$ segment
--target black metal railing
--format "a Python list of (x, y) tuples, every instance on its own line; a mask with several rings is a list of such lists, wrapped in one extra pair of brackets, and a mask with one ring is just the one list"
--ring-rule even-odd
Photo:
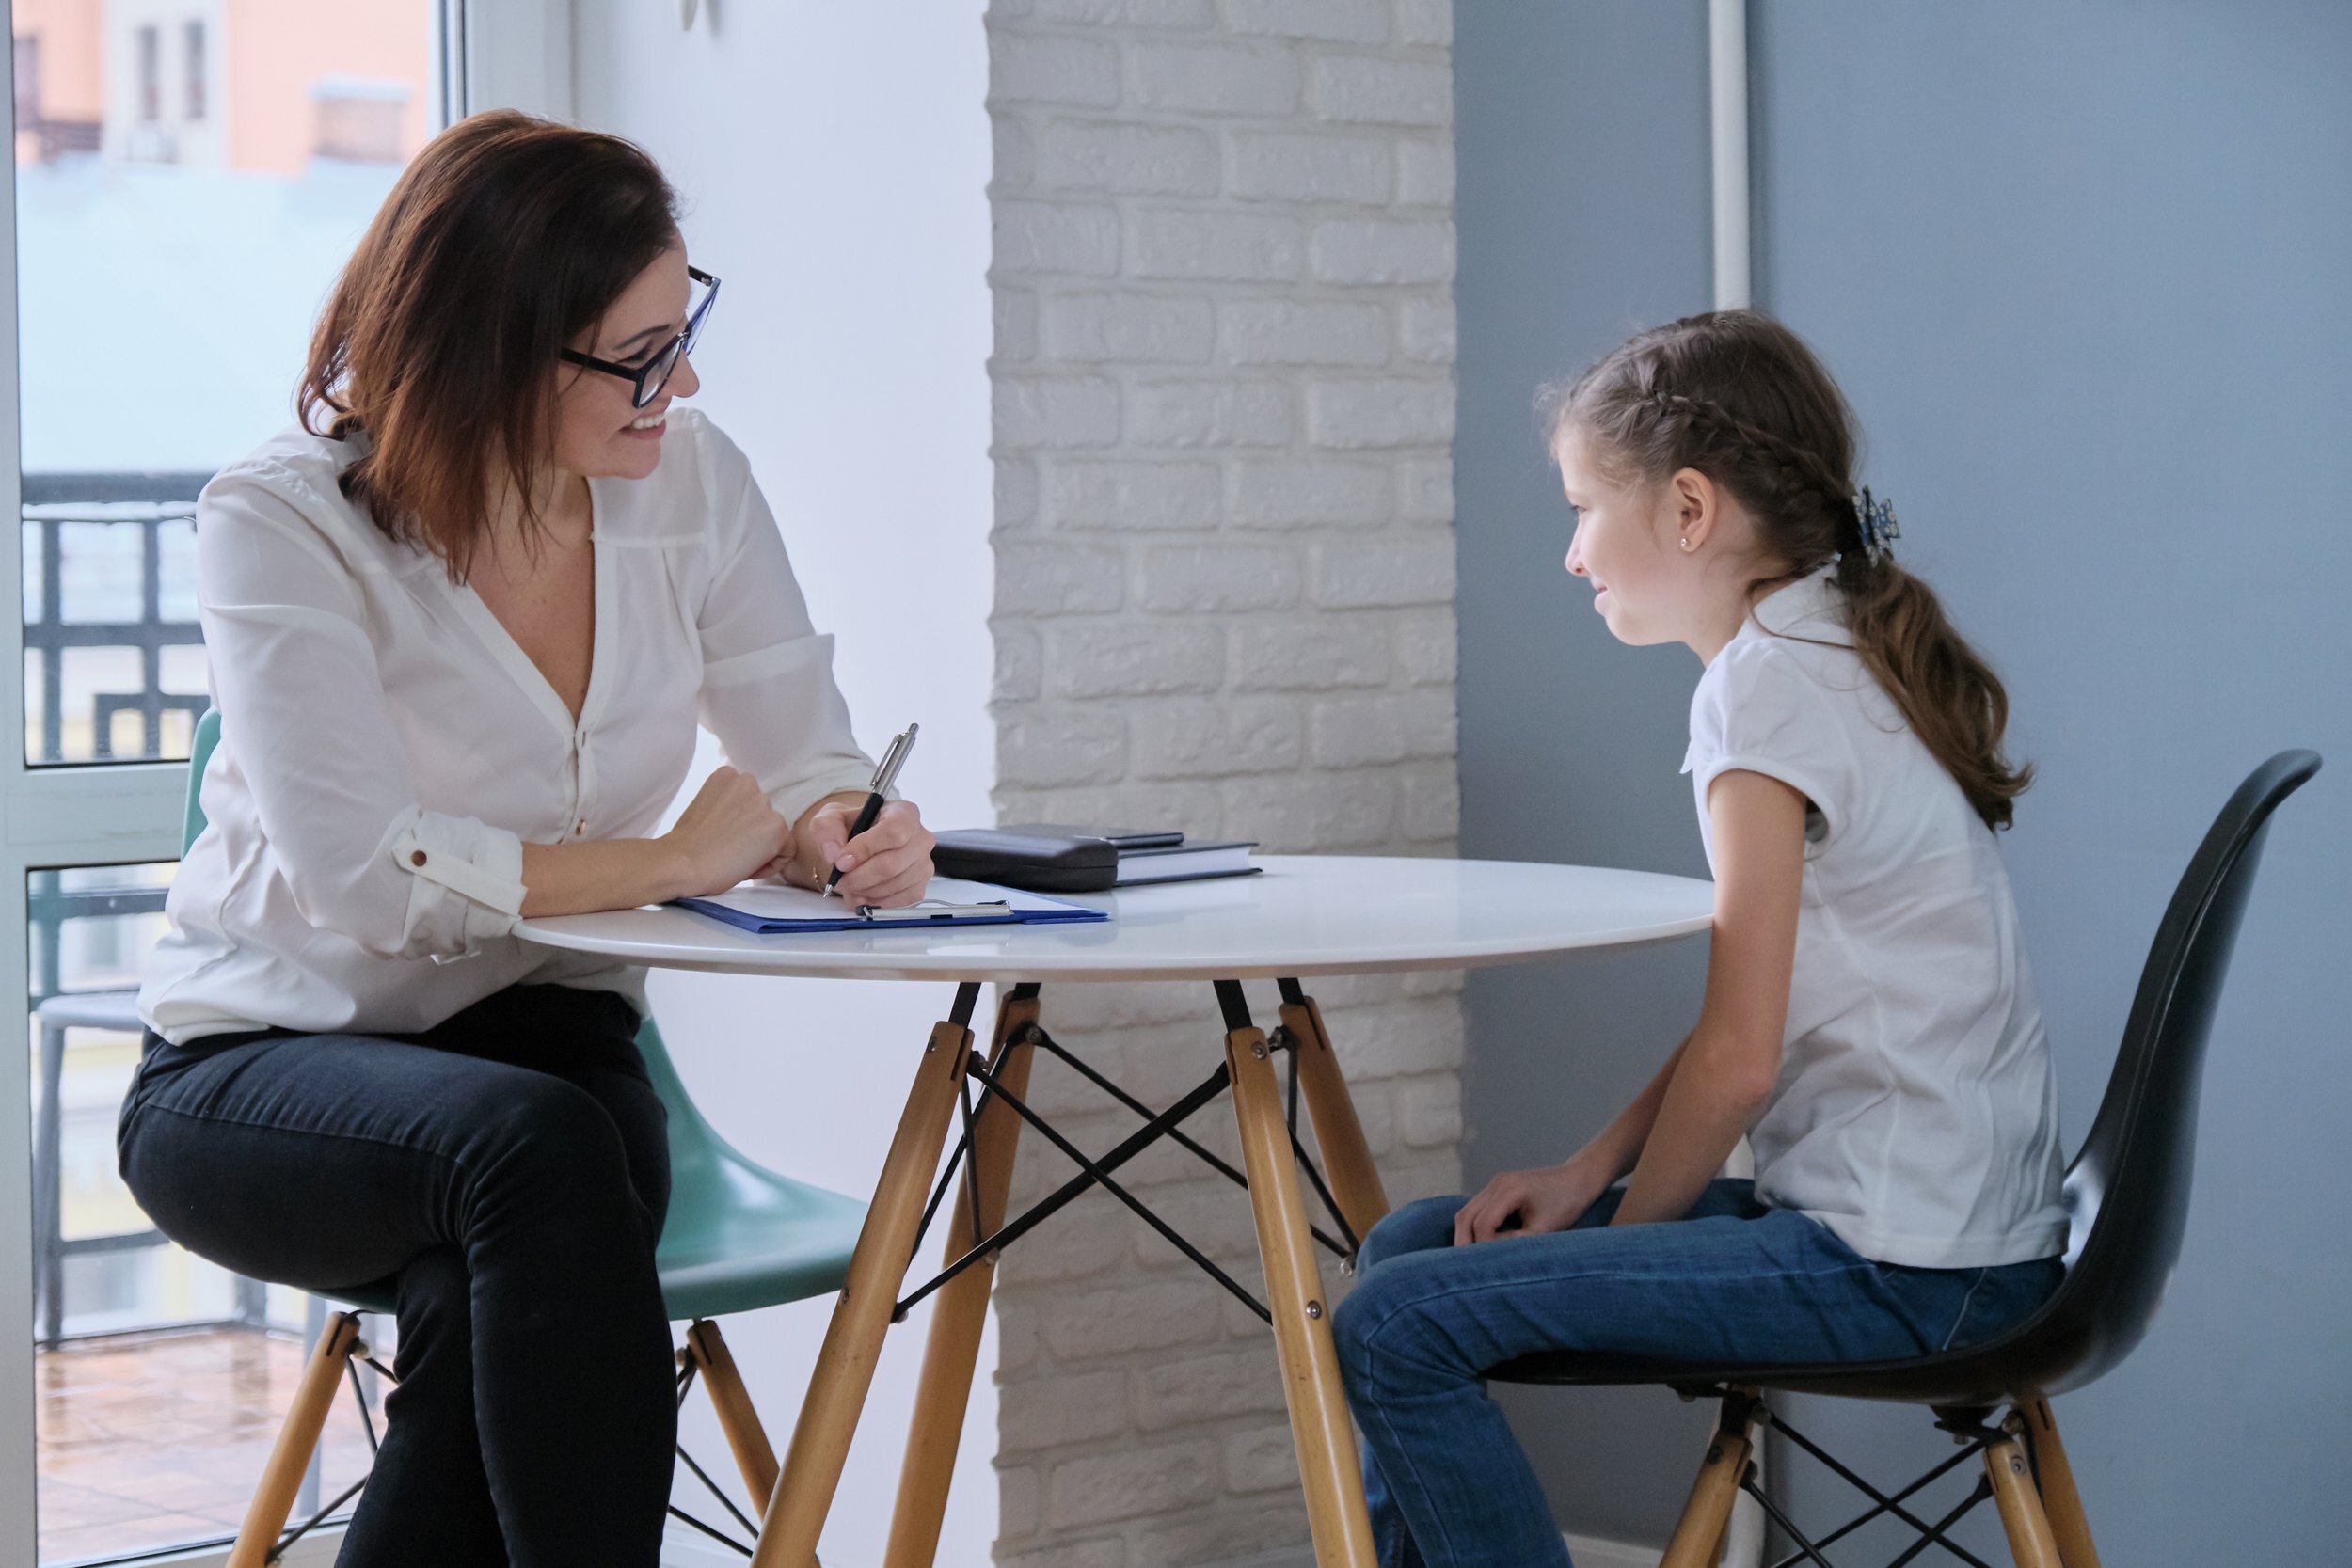
[[(24, 642), (26, 658), (40, 657), (40, 737), (30, 761), (39, 766), (79, 761), (167, 760), (165, 715), (183, 714), (191, 726), (207, 703), (204, 694), (166, 691), (162, 659), (167, 647), (201, 645), (201, 629), (195, 620), (166, 620), (163, 609), (165, 585), (162, 530), (192, 525), (197, 497), (210, 474), (168, 472), (126, 474), (26, 473), (22, 483), (22, 525), (39, 567), (39, 593), (25, 607)], [(138, 531), (138, 613), (129, 620), (68, 619), (65, 587), (68, 529), (92, 525)], [(136, 690), (97, 692), (92, 697), (90, 757), (66, 757), (65, 654), (68, 649), (135, 649), (140, 673)], [(115, 719), (127, 711), (140, 716), (138, 750), (119, 754), (112, 744)]]
[[(87, 761), (175, 760), (185, 757), (184, 745), (167, 751), (166, 714), (185, 714), (188, 734), (207, 703), (206, 695), (164, 689), (164, 650), (202, 643), (198, 622), (166, 618), (167, 589), (181, 598), (191, 584), (167, 583), (164, 529), (192, 527), (197, 496), (211, 475), (195, 472), (24, 474), (22, 482), (21, 548), (39, 578), (24, 607), (24, 654), (38, 662), (39, 736), (27, 760), (38, 766)], [(32, 870), (25, 887), (30, 986), (27, 1004), (42, 1022), (41, 1098), (35, 1147), (41, 1342), (53, 1345), (63, 1337), (64, 1259), (71, 1254), (131, 1250), (161, 1244), (164, 1238), (151, 1230), (70, 1241), (59, 1232), (63, 1123), (59, 1105), (67, 1029), (125, 1027), (103, 1010), (89, 1018), (67, 1018), (41, 1005), (87, 992), (90, 1002), (117, 1000), (127, 1016), (127, 998), (117, 992), (87, 992), (89, 982), (64, 974), (64, 941), (70, 925), (151, 915), (165, 908), (166, 890), (109, 879), (102, 886), (60, 869)], [(87, 605), (70, 602), (68, 581), (77, 531), (95, 527), (136, 531), (136, 610), (130, 618), (91, 619)], [(66, 652), (71, 649), (130, 649), (137, 654), (137, 688), (89, 692), (90, 742), (87, 755), (67, 756)], [(240, 1281), (234, 1323), (262, 1325), (265, 1305), (259, 1286)], [(116, 719), (126, 712), (139, 715), (137, 749), (119, 752), (113, 744)], [(119, 604), (123, 582), (107, 584)]]

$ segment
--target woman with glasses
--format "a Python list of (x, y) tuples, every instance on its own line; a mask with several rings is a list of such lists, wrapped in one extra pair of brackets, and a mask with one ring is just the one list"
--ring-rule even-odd
[[(642, 150), (618, 139), (502, 112), (471, 117), (435, 139), (402, 176), (326, 303), (296, 399), (302, 420), (214, 479), (198, 504), (199, 596), (222, 736), (200, 785), (208, 825), (185, 856), (141, 993), (147, 1047), (119, 1127), (123, 1176), (166, 1234), (240, 1275), (319, 1290), (389, 1285), (398, 1293), (398, 1358), (387, 1435), (340, 1558), (347, 1564), (655, 1565), (664, 1519), (675, 1424), (670, 1342), (653, 1257), (669, 1191), (663, 1112), (633, 1042), (644, 1006), (642, 971), (516, 941), (516, 921), (712, 894), (761, 875), (816, 887), (837, 866), (849, 903), (912, 902), (929, 877), (931, 836), (904, 801), (850, 838), (869, 775), (774, 522), (739, 449), (681, 401), (699, 387), (691, 356), (720, 284), (686, 261), (674, 191)], [(657, 832), (693, 760), (698, 719), (728, 755), (667, 832)]]

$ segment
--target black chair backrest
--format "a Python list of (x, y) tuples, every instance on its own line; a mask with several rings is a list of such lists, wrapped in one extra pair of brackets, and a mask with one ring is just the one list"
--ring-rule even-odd
[(2071, 1227), (2067, 1278), (2027, 1333), (2073, 1346), (2062, 1382), (2079, 1387), (2120, 1361), (2145, 1335), (2177, 1260), (2189, 1203), (2199, 1087), (2209, 1034), (2273, 810), (2318, 771), (2322, 759), (2310, 751), (2288, 751), (2263, 763), (2233, 793), (2194, 856), (2162, 919), (2130, 1011), (2119, 1056), (2095, 1121), (2063, 1182)]

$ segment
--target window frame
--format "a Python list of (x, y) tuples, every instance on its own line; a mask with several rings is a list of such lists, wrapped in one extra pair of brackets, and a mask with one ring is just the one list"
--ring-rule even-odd
[[(0, 996), (25, 1009), (0, 1043), (0, 1564), (38, 1562), (32, 1240), (29, 984), (25, 895), (28, 872), (53, 868), (177, 860), (187, 776), (186, 763), (92, 763), (62, 768), (33, 766), (25, 758), (22, 546), (0, 551), (0, 601), (8, 605), (17, 675), (0, 684), (0, 732), (12, 737), (0, 752)], [(439, 100), (457, 113), (501, 105), (567, 119), (571, 110), (572, 0), (438, 0)], [(16, 367), (19, 310), (14, 158), (0, 182), (0, 362)], [(0, 374), (0, 505), (11, 518), (22, 518), (21, 386), (17, 373)], [(340, 1543), (340, 1529), (321, 1529), (288, 1554), (287, 1561), (326, 1561)], [(224, 1550), (173, 1558), (185, 1568), (211, 1568), (227, 1560)], [(6, 89), (14, 123), (14, 72)]]

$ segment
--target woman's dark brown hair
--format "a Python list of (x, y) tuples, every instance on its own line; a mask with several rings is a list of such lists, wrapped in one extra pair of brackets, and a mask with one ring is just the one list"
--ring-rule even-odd
[(1874, 562), (1863, 544), (1851, 476), (1858, 444), (1852, 412), (1824, 368), (1797, 334), (1760, 312), (1742, 309), (1698, 314), (1642, 333), (1598, 361), (1572, 385), (1546, 395), (1553, 451), (1570, 433), (1581, 437), (1587, 463), (1613, 483), (1656, 483), (1688, 467), (1727, 489), (1755, 521), (1763, 553), (1781, 570), (1750, 585), (1751, 602), (1833, 562), (1848, 608), (1848, 624), (1858, 656), (1986, 824), (1997, 829), (2011, 824), (2014, 799), (2031, 783), (2031, 766), (2010, 764), (2002, 752), (2009, 703), (2000, 679), (1948, 622), (1933, 592), (1882, 552)]
[(462, 578), (501, 496), (518, 498), (526, 540), (542, 527), (540, 480), (555, 438), (559, 351), (599, 318), (644, 268), (678, 242), (678, 198), (651, 159), (630, 142), (504, 110), (471, 115), (434, 138), (405, 169), (341, 275), (316, 328), (295, 404), (306, 430), (339, 439), (364, 432), (370, 449), (344, 470), (340, 485), (389, 534), (441, 556), (453, 581)]

